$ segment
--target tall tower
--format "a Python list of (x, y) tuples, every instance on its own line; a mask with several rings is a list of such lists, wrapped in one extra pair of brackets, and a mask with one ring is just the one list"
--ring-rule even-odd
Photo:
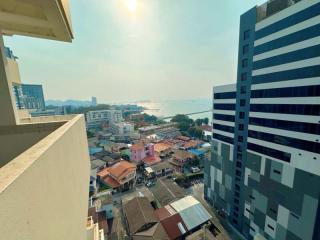
[(261, 237), (268, 239), (320, 239), (320, 210), (319, 206), (320, 184), (320, 0), (272, 0), (259, 7), (255, 7), (241, 16), (240, 23), (237, 84), (217, 87), (213, 91), (213, 141), (212, 160), (206, 163), (205, 172), (205, 198), (215, 207), (226, 213), (229, 221), (241, 234), (250, 239)]

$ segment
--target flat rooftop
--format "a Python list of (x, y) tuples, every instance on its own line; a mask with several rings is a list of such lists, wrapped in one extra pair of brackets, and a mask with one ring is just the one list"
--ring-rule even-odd
[(259, 22), (281, 11), (301, 1), (302, 0), (269, 0), (269, 1), (257, 7), (257, 22)]

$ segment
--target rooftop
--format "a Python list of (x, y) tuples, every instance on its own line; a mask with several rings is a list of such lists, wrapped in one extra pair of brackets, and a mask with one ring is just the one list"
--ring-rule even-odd
[(164, 151), (168, 150), (172, 148), (172, 146), (168, 144), (160, 142), (161, 143), (156, 143), (154, 146), (154, 150), (159, 153), (163, 151)]
[(118, 162), (113, 165), (110, 167), (106, 168), (101, 171), (97, 173), (97, 175), (103, 178), (109, 174), (109, 173), (113, 176), (119, 179), (120, 179), (132, 172), (136, 170), (136, 166), (133, 164), (123, 160), (123, 161)]
[(202, 205), (201, 203), (192, 196), (188, 196), (170, 204), (172, 208), (174, 208), (180, 215), (184, 222), (187, 227), (188, 230), (191, 230), (204, 223), (205, 223), (211, 219), (212, 217)]
[(161, 163), (161, 160), (159, 156), (155, 155), (156, 156), (148, 156), (143, 159), (143, 162), (148, 166), (157, 165), (155, 164)]
[(269, 1), (257, 7), (257, 22), (259, 22), (281, 11), (301, 1), (302, 0), (269, 0)]
[(130, 231), (131, 234), (136, 234), (144, 225), (149, 224), (154, 224), (158, 222), (154, 214), (154, 210), (149, 201), (148, 198), (144, 197), (137, 197), (133, 199), (128, 201), (124, 206), (124, 212), (127, 218)]

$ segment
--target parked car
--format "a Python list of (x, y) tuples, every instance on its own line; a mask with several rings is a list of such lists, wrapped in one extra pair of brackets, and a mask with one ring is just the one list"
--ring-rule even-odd
[(155, 181), (147, 181), (146, 184), (147, 187), (150, 187), (155, 185)]

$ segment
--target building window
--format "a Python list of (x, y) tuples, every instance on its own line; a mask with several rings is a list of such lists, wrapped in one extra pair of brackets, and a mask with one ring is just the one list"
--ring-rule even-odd
[(236, 175), (240, 177), (241, 175), (241, 171), (237, 170), (236, 171)]
[(239, 200), (235, 198), (234, 201), (234, 203), (239, 204)]
[(242, 67), (244, 68), (248, 67), (248, 59), (246, 58), (242, 60)]
[(246, 105), (246, 100), (244, 99), (240, 99), (240, 106), (242, 107)]
[(236, 190), (240, 190), (240, 186), (237, 184), (235, 184), (235, 188)]
[(239, 130), (242, 131), (244, 130), (244, 124), (239, 124), (238, 127)]
[(245, 117), (245, 112), (239, 112), (239, 117), (240, 119), (244, 119)]
[(242, 166), (241, 162), (237, 161), (236, 164), (237, 167), (239, 168), (243, 167)]
[(241, 94), (245, 94), (246, 92), (246, 86), (241, 86), (240, 91)]
[(250, 38), (250, 30), (245, 30), (247, 31), (244, 31), (243, 39), (246, 40)]
[(243, 53), (244, 55), (248, 53), (249, 51), (249, 45), (247, 44), (243, 46)]
[(239, 142), (243, 142), (243, 136), (238, 136), (238, 140)]
[(246, 81), (247, 79), (247, 73), (242, 73), (241, 76), (241, 81)]

